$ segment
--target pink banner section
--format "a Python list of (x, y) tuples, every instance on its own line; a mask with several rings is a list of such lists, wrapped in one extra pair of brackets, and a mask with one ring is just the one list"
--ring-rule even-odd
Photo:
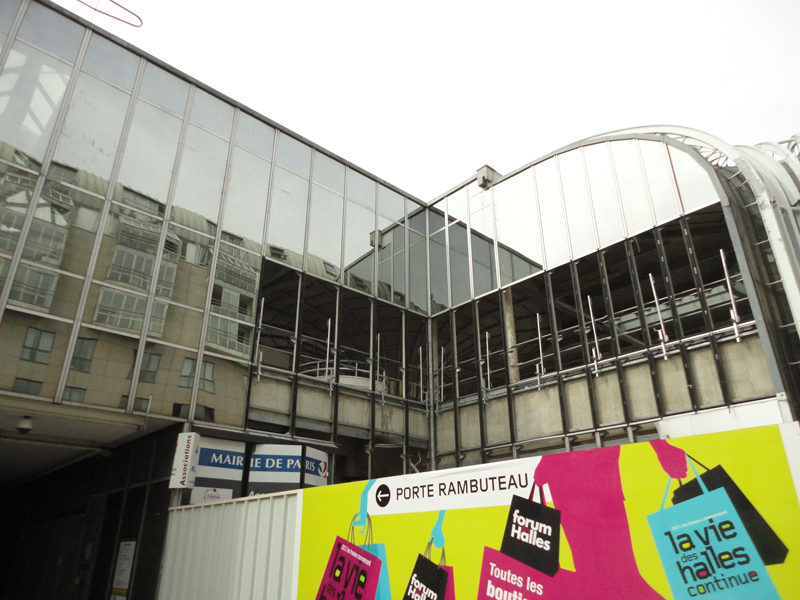
[(499, 551), (489, 547), (485, 547), (484, 552), (477, 600), (533, 600), (545, 597), (546, 587), (551, 578), (533, 569), (522, 563), (503, 554)]

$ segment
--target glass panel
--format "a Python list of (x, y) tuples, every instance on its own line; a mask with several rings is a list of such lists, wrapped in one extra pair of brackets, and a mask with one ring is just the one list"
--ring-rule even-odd
[(555, 157), (535, 166), (535, 174), (545, 247), (545, 253), (548, 267), (552, 267), (565, 262), (569, 260), (569, 250), (567, 242), (561, 193)]
[(294, 174), (277, 166), (274, 170), (274, 176), (267, 238), (267, 242), (271, 247), (269, 256), (288, 262), (298, 268), (302, 267), (302, 260), (305, 238), (306, 214), (308, 202), (308, 182)]
[[(138, 340), (82, 327), (74, 351), (63, 400), (103, 406), (111, 408), (119, 408), (121, 398), (128, 395), (131, 382), (131, 373)], [(148, 365), (157, 369), (157, 355), (153, 355), (152, 360), (148, 360)]]
[[(444, 228), (445, 224), (445, 221), (443, 213), (436, 209), (432, 209), (428, 211), (429, 217), (429, 231), (432, 233), (436, 232)], [(442, 201), (437, 204), (438, 207), (443, 208), (444, 202)]]
[(404, 267), (405, 245), (405, 227), (401, 222), (382, 229), (379, 235), (380, 243), (378, 257), (378, 297), (388, 300), (400, 305), (405, 305), (405, 271)]
[(459, 222), (449, 227), (451, 291), (453, 307), (471, 298), (470, 281), (470, 268), (468, 254), (468, 238), (465, 224)]
[(130, 98), (127, 94), (83, 72), (77, 82), (55, 152), (50, 172), (50, 176), (100, 194), (106, 194), (106, 181), (110, 176)]
[(15, 19), (22, 0), (5, 0), (0, 6), (0, 31), (8, 32), (10, 29)]
[(448, 216), (451, 221), (455, 220), (464, 219), (467, 215), (468, 211), (467, 202), (467, 188), (462, 188), (447, 197), (447, 204)]
[(247, 253), (234, 246), (223, 242), (220, 249), (212, 292), (211, 311), (218, 314), (251, 324), (255, 321), (256, 311), (256, 301), (261, 261), (259, 256)]
[(334, 367), (336, 328), (336, 304), (337, 292), (334, 286), (312, 277), (307, 277), (305, 281), (300, 353), (298, 372), (323, 381), (330, 381), (334, 375)]
[(351, 169), (348, 169), (347, 176), (347, 199), (352, 200), (373, 211), (375, 210), (375, 182), (361, 174)]
[[(604, 297), (600, 270), (596, 254), (580, 259), (576, 263), (580, 288), (580, 301), (583, 307), (590, 363), (610, 358), (613, 354), (611, 331), (606, 304)], [(609, 377), (602, 385), (609, 387), (609, 393), (616, 389), (615, 394), (619, 393), (617, 379)]]
[(341, 291), (341, 304), (348, 309), (341, 311), (339, 330), (340, 339), (339, 362), (339, 380), (341, 384), (363, 390), (371, 387), (372, 366), (370, 354), (372, 350), (371, 341), (371, 319), (372, 299), (347, 289)]
[(259, 337), (258, 359), (265, 365), (287, 370), (293, 369), (294, 338), (297, 315), (298, 272), (268, 261), (263, 260), (262, 283), (257, 306), (260, 306), (263, 298), (263, 307), (262, 327)]
[[(143, 378), (143, 372), (139, 373), (134, 410), (141, 411), (149, 405), (149, 412), (166, 416), (182, 418), (188, 418), (188, 410), (191, 399), (191, 395), (194, 372), (192, 368), (196, 362), (196, 353), (159, 344), (148, 344), (146, 351), (150, 354), (159, 357), (157, 370), (155, 374), (149, 373)], [(198, 405), (198, 416), (202, 412)]]
[(518, 370), (518, 381), (555, 373), (555, 361), (553, 341), (547, 305), (547, 295), (544, 276), (527, 279), (503, 292), (511, 294), (511, 304), (513, 308), (514, 330), (516, 345), (509, 339), (510, 351), (509, 355), (512, 384), (515, 380), (515, 366)]
[(126, 145), (118, 179), (119, 183), (115, 191), (115, 199), (151, 213), (163, 215), (179, 140), (181, 127), (181, 120), (141, 100), (137, 102)]
[(472, 242), (472, 261), (474, 292), (476, 297), (497, 288), (497, 278), (495, 266), (494, 251), (494, 245), (492, 241), (488, 240), (474, 232), (471, 233)]
[(229, 182), (223, 220), (224, 239), (260, 254), (263, 234), (270, 175), (270, 163), (236, 146), (233, 151), (232, 163), (229, 174)]
[(205, 356), (204, 363), (200, 373), (200, 381), (198, 392), (195, 418), (199, 421), (237, 427), (241, 428), (244, 424), (247, 395), (247, 386), (250, 382), (249, 367), (241, 363), (221, 359), (217, 357)]
[(406, 362), (406, 399), (422, 402), (427, 383), (427, 320), (407, 312), (406, 317), (406, 338), (405, 342)]
[(568, 369), (586, 364), (581, 343), (581, 327), (586, 324), (580, 321), (575, 291), (572, 284), (571, 271), (569, 265), (563, 265), (552, 272), (551, 278), (554, 307), (562, 370)]
[(28, 8), (18, 34), (18, 38), (31, 43), (52, 54), (70, 62), (74, 63), (80, 47), (84, 32), (84, 28), (78, 24), (55, 12), (37, 3), (31, 3)]
[[(204, 308), (208, 287), (213, 249), (213, 240), (197, 233), (170, 224), (159, 274), (159, 286), (156, 294), (163, 298), (169, 298), (176, 302), (200, 309)], [(175, 252), (167, 252), (167, 249), (177, 249), (177, 258)]]
[(191, 112), (190, 121), (210, 131), (219, 135), (225, 139), (230, 139), (234, 113), (234, 108), (230, 105), (202, 90), (197, 88), (193, 99)]
[[(197, 348), (199, 341), (203, 318), (203, 312), (189, 309), (171, 304), (159, 303), (155, 306), (159, 307), (158, 318), (164, 320), (161, 331), (155, 331), (151, 323), (149, 338), (153, 338), (190, 348)], [(154, 306), (154, 317), (156, 315)]]
[[(650, 333), (652, 346), (660, 345), (659, 330), (663, 329), (667, 337), (667, 341), (675, 340), (677, 336), (675, 325), (662, 269), (662, 264), (659, 258), (653, 232), (647, 232), (635, 237), (632, 244), (644, 306), (644, 316)], [(656, 307), (656, 297), (659, 303)], [(652, 284), (650, 279), (652, 275)]]
[(338, 280), (340, 272), (343, 206), (343, 198), (320, 186), (315, 183), (312, 188), (311, 215), (310, 213), (307, 271), (329, 279)]
[(378, 185), (378, 212), (392, 221), (399, 221), (404, 219), (405, 215), (405, 210), (403, 197), (399, 194), (389, 189), (382, 185)]
[(340, 163), (319, 152), (315, 151), (314, 158), (314, 166), (313, 181), (318, 184), (324, 186), (340, 195), (344, 195), (345, 177), (345, 167)]
[(649, 203), (646, 194), (642, 177), (642, 169), (635, 140), (624, 140), (610, 143), (617, 180), (619, 187), (628, 236), (632, 236), (653, 226)]
[(345, 262), (344, 266), (346, 274), (345, 283), (349, 286), (370, 293), (372, 292), (373, 270), (374, 261), (373, 242), (375, 234), (375, 216), (373, 212), (352, 202), (347, 202), (346, 211), (345, 256)]
[(661, 223), (677, 217), (679, 213), (674, 186), (674, 182), (664, 144), (652, 141), (640, 140), (639, 145), (643, 160), (648, 184), (657, 222)]
[(29, 173), (0, 163), (0, 251), (10, 256), (15, 251), (21, 229), (30, 201), (37, 177)]
[[(137, 335), (141, 332), (147, 299), (145, 295), (132, 291), (121, 291), (92, 283), (84, 313), (84, 324), (94, 324), (132, 335)], [(163, 308), (158, 311), (162, 318), (159, 323), (158, 317), (151, 325), (151, 329), (160, 332), (163, 328), (163, 317), (167, 312)]]
[(695, 158), (686, 152), (677, 149), (669, 145), (668, 147), (684, 210), (687, 213), (709, 204), (719, 202), (719, 195), (712, 182), (711, 176), (698, 162), (699, 158)]
[(3, 97), (0, 101), (0, 140), (11, 147), (3, 149), (2, 156), (38, 171), (53, 129), (58, 110), (70, 77), (72, 68), (68, 65), (22, 43), (16, 42), (11, 51), (0, 79), (0, 88), (3, 92)]
[(427, 314), (427, 304), (428, 300), (427, 283), (427, 250), (424, 236), (419, 234), (415, 231), (409, 231), (409, 277), (410, 285), (409, 296), (410, 308), (423, 314)]
[(433, 374), (434, 398), (437, 403), (452, 402), (455, 396), (453, 355), (452, 348), (452, 334), (449, 314), (443, 314), (433, 320), (433, 362), (434, 370)]
[(85, 275), (87, 268), (103, 202), (98, 198), (85, 194), (51, 181), (47, 181), (40, 196), (34, 219), (27, 237), (23, 257), (80, 275)]
[(311, 149), (301, 142), (285, 134), (281, 134), (279, 140), (276, 161), (277, 164), (290, 170), (308, 180), (310, 170), (311, 160)]
[(275, 133), (274, 129), (251, 116), (245, 113), (240, 112), (237, 128), (236, 140), (236, 144), (244, 147), (265, 158), (269, 161), (272, 161)]
[(446, 240), (444, 230), (430, 235), (430, 271), (431, 293), (431, 313), (435, 314), (449, 307), (448, 291), (447, 261)]
[(139, 94), (140, 98), (144, 99), (181, 117), (184, 115), (190, 86), (187, 82), (176, 77), (151, 63), (147, 63)]
[[(403, 318), (401, 310), (381, 302), (376, 302), (375, 338), (377, 367), (376, 384), (376, 392), (386, 395), (402, 397), (403, 393)], [(387, 429), (384, 424), (383, 429)]]
[(487, 238), (493, 240), (495, 236), (494, 231), (494, 223), (493, 214), (491, 206), (487, 206), (487, 207), (478, 212), (474, 213), (470, 218), (470, 225), (471, 229), (478, 232)]
[(0, 389), (53, 399), (63, 363), (69, 336), (72, 326), (61, 322), (8, 310), (5, 314), (0, 329), (0, 338), (4, 341), (0, 346), (0, 354), (4, 367), (0, 372)]
[(94, 34), (91, 39), (82, 64), (82, 70), (97, 76), (130, 92), (134, 84), (140, 61), (138, 57), (100, 35)]
[(577, 149), (558, 156), (558, 158), (567, 216), (573, 258), (583, 256), (596, 250), (596, 246), (592, 211), (590, 206), (581, 149)]
[(203, 217), (211, 223), (217, 223), (229, 144), (195, 126), (189, 126), (179, 172), (174, 199), (174, 204)]
[(455, 313), (455, 332), (457, 343), (457, 363), (456, 375), (458, 382), (458, 394), (459, 398), (477, 397), (478, 391), (486, 381), (481, 382), (477, 369), (474, 324), (474, 306), (470, 304), (457, 309)]
[[(477, 301), (479, 321), (478, 325), (479, 345), (478, 353), (482, 361), (482, 372), (487, 388), (492, 389), (505, 386), (507, 382), (505, 367), (505, 357), (502, 328), (503, 320), (501, 315), (500, 306), (497, 294), (490, 294)], [(505, 421), (504, 427), (507, 427), (507, 415)], [(487, 339), (488, 341), (488, 357), (487, 354)]]
[(16, 305), (66, 318), (74, 318), (83, 283), (81, 280), (48, 270), (24, 264), (19, 265), (9, 298), (9, 302)]
[(492, 196), (492, 192), (487, 190), (488, 191), (481, 191), (470, 198), (469, 202), (470, 210), (470, 214), (473, 214), (487, 207), (491, 204)]
[(592, 200), (601, 247), (605, 247), (614, 242), (623, 239), (623, 231), (620, 219), (616, 187), (609, 157), (607, 144), (603, 143), (584, 147), (583, 150), (588, 174)]
[[(646, 348), (648, 344), (646, 334), (643, 330), (641, 318), (637, 305), (635, 292), (633, 286), (624, 242), (620, 242), (603, 251), (603, 256), (607, 273), (614, 314), (614, 324), (616, 328), (619, 347), (618, 354), (626, 354), (640, 351)], [(642, 290), (645, 295), (647, 290)]]

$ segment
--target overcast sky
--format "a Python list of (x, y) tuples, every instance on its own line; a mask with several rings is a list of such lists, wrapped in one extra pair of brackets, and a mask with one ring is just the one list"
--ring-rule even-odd
[[(800, 71), (795, 39), (800, 25), (800, 0), (563, 1), (421, 2), (254, 0), (117, 0), (142, 18), (145, 25), (137, 30), (91, 11), (76, 0), (54, 1), (227, 95), (427, 202), (466, 178), (485, 163), (504, 174), (570, 142), (620, 128), (657, 124), (676, 124), (704, 130), (736, 145), (783, 140), (800, 131)], [(86, 0), (106, 11), (122, 14), (109, 0)]]

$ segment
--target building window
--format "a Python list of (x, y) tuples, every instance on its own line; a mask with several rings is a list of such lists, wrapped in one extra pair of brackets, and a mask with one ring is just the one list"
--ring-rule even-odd
[(54, 334), (31, 327), (28, 327), (22, 351), (21, 358), (25, 360), (44, 364), (48, 364), (54, 340)]
[(30, 380), (22, 378), (16, 378), (13, 387), (13, 391), (19, 393), (37, 396), (40, 396), (43, 382)]
[(155, 383), (155, 381), (160, 362), (161, 355), (152, 353), (144, 353), (144, 355), (139, 376), (139, 382)]
[[(199, 384), (199, 389), (211, 393), (215, 393), (214, 378), (214, 363), (206, 361), (204, 361)], [(179, 382), (179, 387), (191, 387), (194, 380), (196, 360), (189, 358), (185, 358)]]
[(82, 388), (66, 386), (64, 389), (62, 400), (71, 402), (82, 403), (84, 402), (86, 389)]
[(71, 364), (71, 369), (88, 373), (90, 370), (93, 354), (97, 341), (96, 339), (86, 338), (78, 338), (75, 348)]
[(53, 274), (33, 269), (24, 265), (20, 265), (10, 295), (10, 299), (44, 309), (49, 309), (53, 299), (58, 276)]
[[(133, 409), (134, 412), (149, 412), (149, 398), (139, 397), (135, 397)], [(120, 400), (119, 407), (121, 409), (126, 410), (129, 396), (127, 395), (123, 395)]]
[(108, 280), (124, 283), (145, 290), (149, 289), (150, 277), (153, 270), (154, 260), (153, 256), (143, 255), (121, 247), (117, 247), (110, 268), (108, 275)]
[[(98, 324), (104, 324), (109, 326), (138, 332), (141, 328), (147, 300), (145, 297), (135, 296), (107, 288), (101, 290), (94, 321)], [(150, 334), (160, 335), (163, 331), (167, 310), (167, 304), (155, 301), (149, 328)]]
[[(198, 404), (196, 406), (195, 419), (208, 422), (214, 422), (214, 410), (215, 409)], [(173, 406), (172, 416), (177, 418), (188, 419), (190, 406), (188, 404), (174, 403)]]

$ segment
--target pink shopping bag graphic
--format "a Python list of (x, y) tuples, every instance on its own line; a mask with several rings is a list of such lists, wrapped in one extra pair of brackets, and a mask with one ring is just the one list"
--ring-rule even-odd
[(342, 538), (337, 536), (315, 600), (375, 600), (381, 570), (382, 562), (379, 558)]

